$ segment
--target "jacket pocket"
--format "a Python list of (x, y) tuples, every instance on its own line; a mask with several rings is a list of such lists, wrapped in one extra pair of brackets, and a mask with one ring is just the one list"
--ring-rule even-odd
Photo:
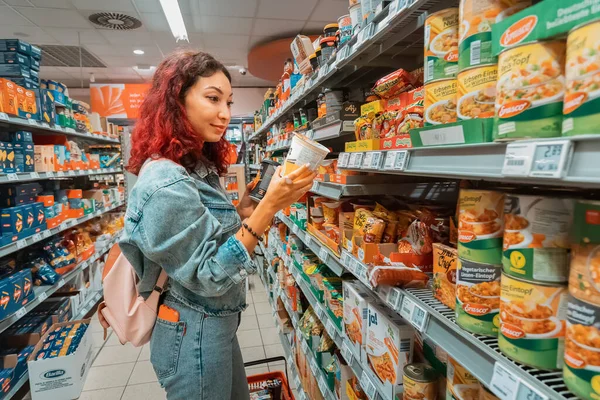
[(208, 210), (217, 220), (220, 224), (224, 234), (228, 234), (232, 231), (237, 231), (241, 225), (239, 215), (236, 209), (233, 205), (229, 204), (209, 203), (204, 204)]
[(172, 376), (177, 373), (181, 345), (185, 330), (185, 322), (182, 321), (175, 323), (167, 321), (157, 318), (152, 335), (150, 345), (150, 360), (157, 375), (158, 379), (164, 379)]

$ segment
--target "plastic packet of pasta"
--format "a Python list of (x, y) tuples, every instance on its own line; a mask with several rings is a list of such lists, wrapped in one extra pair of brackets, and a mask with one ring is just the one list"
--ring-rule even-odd
[(385, 259), (380, 265), (370, 264), (368, 266), (368, 278), (370, 283), (375, 287), (382, 285), (385, 285), (401, 287), (424, 287), (429, 279), (428, 275), (423, 272), (417, 267), (410, 267), (402, 263), (389, 261), (389, 259)]

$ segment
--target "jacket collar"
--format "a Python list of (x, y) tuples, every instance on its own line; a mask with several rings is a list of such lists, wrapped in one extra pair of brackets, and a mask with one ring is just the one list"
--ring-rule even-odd
[(218, 175), (216, 167), (213, 164), (206, 160), (199, 160), (196, 164), (194, 168), (194, 172), (202, 179), (206, 178), (209, 174), (216, 174)]

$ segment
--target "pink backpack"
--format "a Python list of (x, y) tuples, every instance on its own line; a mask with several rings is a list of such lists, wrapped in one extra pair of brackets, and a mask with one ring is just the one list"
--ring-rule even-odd
[[(162, 269), (151, 295), (146, 299), (139, 295), (137, 286), (138, 278), (133, 267), (121, 252), (119, 245), (115, 244), (111, 249), (106, 260), (103, 275), (104, 300), (98, 307), (98, 314), (99, 320), (104, 329), (104, 338), (106, 339), (108, 327), (112, 328), (122, 345), (129, 342), (136, 347), (142, 346), (150, 341), (157, 316), (160, 296), (167, 281), (167, 273)], [(142, 169), (146, 167), (148, 163)]]

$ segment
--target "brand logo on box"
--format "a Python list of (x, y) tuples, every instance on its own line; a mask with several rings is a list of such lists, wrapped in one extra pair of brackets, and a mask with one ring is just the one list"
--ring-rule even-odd
[(491, 307), (484, 305), (469, 303), (467, 303), (463, 305), (463, 307), (464, 311), (468, 314), (476, 316), (481, 316), (487, 314), (491, 311)]
[(532, 32), (536, 25), (538, 20), (537, 16), (533, 15), (529, 15), (516, 22), (508, 28), (506, 30), (502, 35), (500, 40), (500, 44), (505, 47), (510, 46), (517, 44), (521, 42)]
[(369, 314), (369, 326), (373, 325), (377, 325), (377, 314)]
[(564, 103), (564, 108), (563, 110), (564, 114), (568, 114), (574, 111), (586, 101), (588, 97), (588, 94), (583, 92), (575, 92), (565, 96)]
[(498, 116), (501, 118), (509, 118), (519, 114), (525, 111), (531, 106), (531, 102), (527, 100), (521, 100), (517, 101), (513, 101), (501, 106), (498, 112)]
[(62, 369), (58, 369), (56, 370), (51, 370), (46, 372), (42, 374), (42, 378), (47, 379), (52, 379), (60, 377), (66, 374), (66, 371)]

